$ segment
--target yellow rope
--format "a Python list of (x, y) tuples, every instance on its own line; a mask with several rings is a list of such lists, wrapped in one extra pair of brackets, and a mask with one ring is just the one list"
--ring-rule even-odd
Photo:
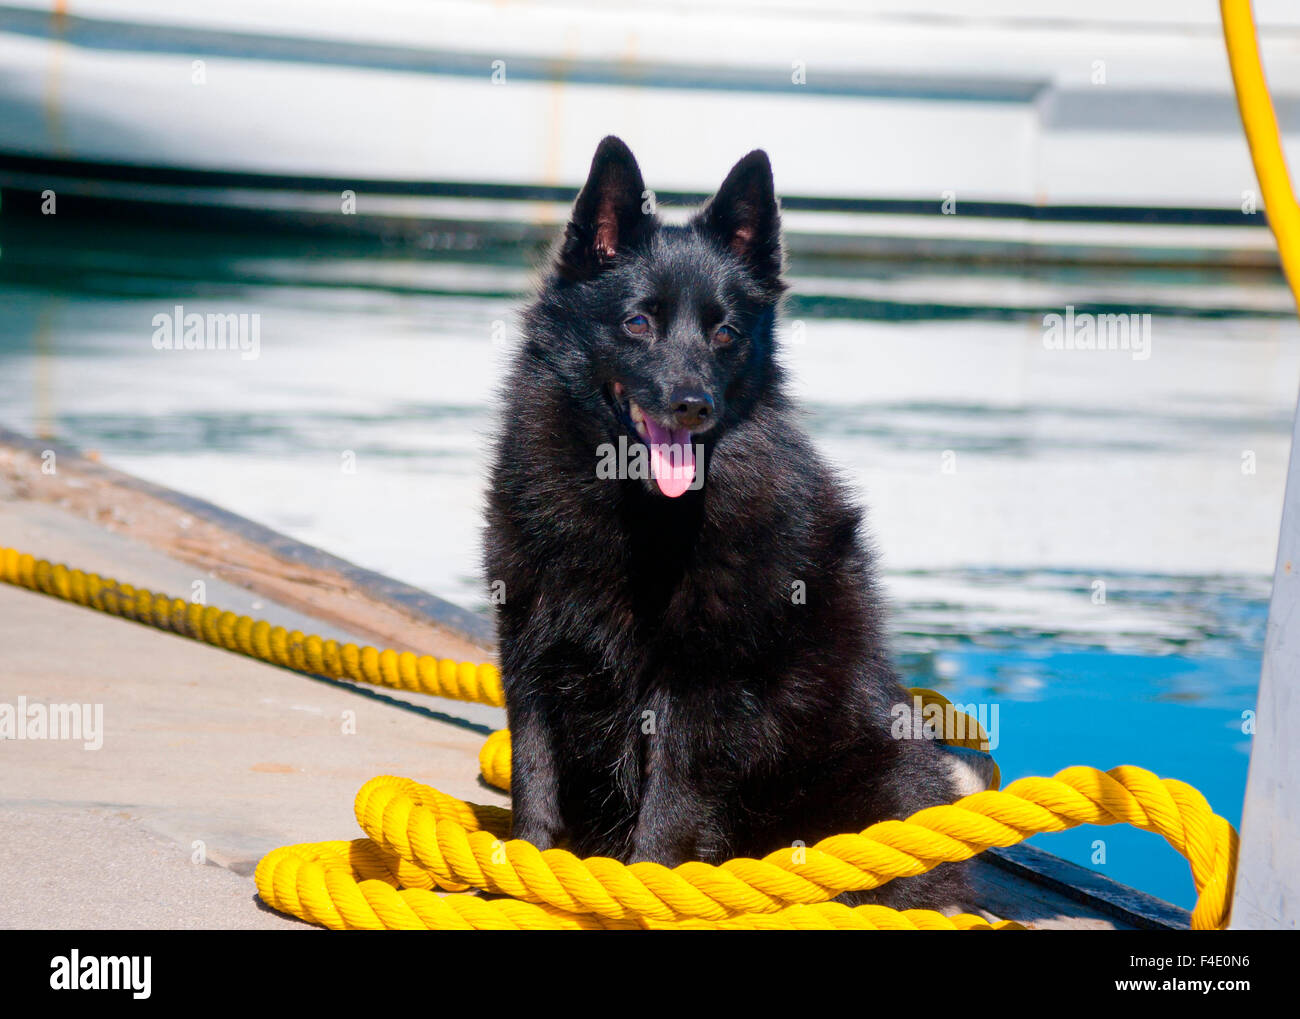
[(294, 670), (332, 678), (373, 684), (495, 706), (504, 706), (504, 695), (497, 666), (443, 659), (326, 640), (214, 607), (196, 604), (24, 554), (8, 547), (0, 549), (0, 578), (6, 582)]
[(408, 885), (401, 869), (402, 861), (382, 851), (373, 841), (362, 839), (351, 842), (326, 842), (272, 850), (259, 864), (255, 877), (261, 899), (283, 912), (335, 930), (426, 929), (790, 929), (927, 930), (1024, 929), (1010, 920), (991, 924), (972, 913), (949, 917), (928, 909), (899, 911), (875, 905), (851, 907), (831, 902), (788, 906), (766, 914), (740, 914), (716, 920), (685, 919), (667, 922), (647, 917), (619, 919), (511, 898), (487, 899), (476, 896), (439, 895), (420, 885)]
[(1300, 307), (1300, 212), (1291, 186), (1277, 122), (1261, 63), (1249, 0), (1220, 0), (1221, 15), (1226, 46), (1240, 114), (1267, 215), (1294, 298)]
[[(508, 840), (509, 812), (468, 804), (410, 780), (384, 776), (369, 781), (358, 793), (354, 810), (367, 839), (291, 846), (273, 851), (258, 866), (255, 878), (261, 898), (276, 909), (334, 929), (422, 928), (744, 928), (971, 929), (990, 926), (969, 913), (950, 919), (932, 911), (895, 911), (875, 906), (850, 908), (825, 901), (842, 892), (875, 888), (891, 879), (923, 873), (939, 863), (967, 859), (991, 846), (1011, 846), (1034, 834), (1092, 824), (1127, 823), (1160, 834), (1189, 861), (1199, 898), (1192, 916), (1193, 929), (1221, 929), (1227, 924), (1235, 873), (1237, 834), (1191, 786), (1127, 765), (1104, 772), (1088, 767), (1067, 768), (1051, 778), (1022, 778), (1002, 792), (988, 791), (921, 811), (905, 821), (882, 821), (857, 834), (831, 836), (811, 847), (778, 850), (761, 859), (734, 859), (718, 866), (695, 862), (671, 869), (652, 863), (623, 864), (606, 858), (581, 859), (562, 849), (539, 850), (524, 841)], [(434, 887), (450, 891), (473, 889), (511, 898), (486, 900), (433, 894)]]
[[(445, 888), (471, 888), (606, 919), (654, 924), (728, 920), (740, 916), (776, 912), (790, 905), (821, 903), (843, 892), (876, 888), (896, 877), (915, 876), (943, 862), (965, 860), (992, 846), (1010, 846), (1040, 832), (1065, 830), (1080, 825), (1124, 822), (1161, 835), (1190, 862), (1199, 899), (1192, 916), (1195, 929), (1218, 929), (1227, 923), (1238, 847), (1236, 833), (1191, 786), (1126, 765), (1107, 772), (1085, 767), (1067, 768), (1052, 778), (1024, 778), (1004, 790), (976, 793), (949, 805), (926, 808), (905, 821), (883, 821), (860, 833), (833, 836), (807, 848), (779, 849), (760, 860), (734, 859), (717, 866), (691, 861), (671, 870), (654, 863), (624, 864), (605, 858), (580, 859), (561, 849), (538, 850), (524, 841), (506, 841), (509, 820), (501, 814), (466, 816), (466, 805), (410, 780), (382, 777), (369, 781), (358, 794), (354, 808), (359, 824), (377, 850), (415, 867), (426, 882)], [(259, 880), (259, 890), (275, 895), (279, 884)], [(292, 906), (293, 897), (266, 900), (278, 908)], [(290, 847), (284, 852), (312, 851), (309, 847)]]
[(479, 751), (479, 763), (482, 776), (487, 783), (503, 790), (510, 791), (511, 762), (511, 742), (509, 730), (499, 730), (490, 734)]

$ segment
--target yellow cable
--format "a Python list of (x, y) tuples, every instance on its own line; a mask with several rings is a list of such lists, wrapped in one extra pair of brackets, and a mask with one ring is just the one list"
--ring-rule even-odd
[(331, 678), (372, 684), (495, 706), (504, 706), (504, 695), (497, 666), (437, 658), (322, 639), (210, 606), (196, 604), (41, 559), (8, 547), (0, 549), (0, 580), (294, 670)]
[[(735, 928), (842, 927), (944, 927), (949, 921), (930, 911), (902, 915), (879, 906), (849, 909), (827, 901), (843, 892), (876, 888), (894, 878), (921, 874), (940, 863), (968, 859), (991, 846), (1011, 846), (1039, 832), (1067, 830), (1080, 824), (1127, 823), (1161, 835), (1188, 860), (1199, 897), (1191, 918), (1193, 929), (1222, 929), (1228, 922), (1237, 856), (1237, 832), (1192, 787), (1129, 765), (1103, 771), (1086, 767), (1067, 768), (1051, 778), (1024, 778), (1000, 792), (988, 791), (920, 811), (905, 821), (883, 821), (860, 833), (832, 836), (810, 847), (782, 849), (760, 859), (734, 859), (717, 866), (692, 861), (671, 869), (652, 863), (625, 864), (606, 858), (579, 859), (561, 848), (542, 851), (523, 841), (508, 840), (509, 812), (467, 804), (411, 780), (383, 776), (369, 781), (358, 793), (354, 811), (367, 838), (353, 843), (304, 844), (275, 850), (260, 862), (255, 878), (261, 897), (276, 909), (335, 929), (389, 927)], [(432, 904), (431, 889), (472, 890), (510, 897), (468, 905), (455, 895)], [(968, 914), (950, 921), (962, 930), (981, 923)]]
[(511, 742), (509, 730), (499, 730), (490, 734), (479, 751), (479, 763), (482, 776), (487, 783), (505, 791), (510, 791), (511, 762)]
[(948, 917), (931, 910), (897, 910), (871, 905), (852, 908), (833, 902), (788, 906), (766, 914), (742, 914), (711, 921), (689, 918), (671, 922), (650, 918), (616, 919), (589, 913), (576, 913), (545, 904), (507, 898), (487, 899), (477, 896), (439, 895), (420, 887), (404, 887), (394, 865), (369, 839), (352, 842), (329, 842), (286, 847), (272, 851), (259, 864), (255, 877), (260, 897), (281, 911), (334, 930), (429, 929), (452, 930), (491, 929), (597, 929), (620, 930), (661, 929), (771, 929), (1018, 930), (1024, 927), (1010, 920), (991, 923), (971, 913)]
[(1291, 185), (1278, 127), (1260, 58), (1250, 0), (1220, 0), (1224, 36), (1240, 114), (1267, 215), (1295, 301), (1300, 309), (1300, 214)]

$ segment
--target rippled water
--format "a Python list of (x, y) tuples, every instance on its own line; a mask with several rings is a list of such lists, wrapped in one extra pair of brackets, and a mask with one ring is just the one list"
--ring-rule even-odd
[[(1238, 823), (1250, 745), (1240, 720), (1254, 704), (1300, 359), (1300, 335), (1277, 279), (1203, 272), (971, 269), (796, 261), (786, 357), (817, 443), (864, 499), (892, 607), (894, 649), (911, 683), (939, 688), (960, 702), (998, 705), (997, 756), (1005, 777), (1050, 773), (1068, 764), (1138, 764), (1197, 784), (1223, 814)], [(530, 266), (523, 252), (442, 254), (291, 246), (277, 251), (259, 240), (152, 234), (50, 238), (9, 228), (0, 258), (0, 423), (99, 450), (109, 464), (208, 499), (301, 539), (479, 610), (485, 605), (477, 568), (485, 437), (493, 429), (492, 396)], [(1129, 831), (1089, 829), (1037, 839), (1044, 847), (1186, 906), (1193, 900), (1187, 869), (1157, 837)], [(1071, 304), (1156, 310), (1149, 360), (1123, 351), (1052, 351), (1042, 345), (1042, 312)], [(154, 350), (152, 318), (180, 303), (186, 311), (261, 315), (260, 357), (245, 361), (233, 352)]]

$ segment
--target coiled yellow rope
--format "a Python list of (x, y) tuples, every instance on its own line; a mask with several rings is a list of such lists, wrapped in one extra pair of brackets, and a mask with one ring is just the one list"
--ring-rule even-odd
[(950, 917), (928, 910), (898, 911), (880, 906), (849, 907), (833, 902), (793, 905), (762, 914), (737, 914), (709, 920), (688, 917), (666, 921), (647, 916), (620, 919), (589, 912), (573, 912), (547, 903), (511, 898), (487, 899), (477, 896), (439, 895), (420, 883), (431, 881), (424, 872), (387, 853), (368, 838), (348, 842), (325, 842), (274, 849), (258, 866), (255, 877), (261, 898), (278, 910), (335, 930), (605, 929), (614, 930), (665, 929), (850, 929), (933, 930), (1024, 929), (1018, 924), (1005, 920), (993, 924), (971, 913)]
[[(949, 919), (931, 911), (894, 912), (883, 907), (845, 907), (825, 900), (846, 891), (875, 888), (896, 877), (915, 876), (943, 862), (965, 860), (989, 847), (1013, 845), (1034, 834), (1089, 824), (1127, 823), (1160, 834), (1190, 861), (1199, 899), (1191, 920), (1194, 929), (1222, 929), (1228, 921), (1237, 850), (1237, 835), (1193, 787), (1127, 765), (1104, 772), (1088, 767), (1067, 768), (1051, 778), (1022, 778), (1002, 792), (988, 791), (918, 812), (906, 821), (883, 821), (858, 834), (836, 835), (807, 848), (782, 849), (760, 859), (734, 859), (717, 866), (695, 862), (671, 869), (652, 863), (623, 864), (606, 858), (581, 859), (562, 849), (538, 850), (529, 843), (508, 839), (509, 812), (465, 803), (408, 779), (380, 776), (359, 791), (354, 808), (367, 840), (294, 845), (273, 851), (260, 862), (254, 877), (261, 897), (276, 909), (334, 929), (515, 928), (812, 928), (973, 929), (990, 925), (969, 913)], [(455, 892), (470, 888), (513, 898), (470, 901), (432, 894), (433, 887)]]
[[(827, 900), (845, 891), (873, 889), (896, 877), (916, 876), (943, 862), (966, 860), (991, 846), (1011, 846), (1034, 834), (1092, 824), (1126, 823), (1160, 834), (1189, 861), (1199, 898), (1191, 920), (1195, 929), (1220, 929), (1227, 923), (1235, 874), (1238, 835), (1193, 787), (1127, 765), (1107, 772), (1085, 767), (1067, 768), (1051, 778), (1022, 778), (1000, 793), (993, 789), (921, 811), (904, 821), (881, 821), (862, 832), (833, 836), (810, 847), (779, 850), (760, 860), (734, 859), (717, 866), (696, 862), (670, 869), (649, 862), (626, 865), (606, 858), (580, 859), (561, 849), (538, 850), (526, 842), (508, 839), (509, 811), (465, 802), (408, 779), (380, 776), (361, 787), (354, 810), (367, 839), (297, 845), (274, 850), (260, 862), (254, 877), (263, 900), (281, 911), (336, 929), (411, 928), (678, 928), (1009, 929), (1020, 925), (922, 910), (896, 911), (876, 906), (847, 907)], [(492, 704), (503, 702), (496, 668), (344, 645), (105, 579), (6, 548), (0, 551), (0, 580), (301, 671)], [(479, 755), (485, 778), (509, 788), (509, 733), (492, 734)], [(969, 734), (949, 741), (979, 747), (987, 736), (973, 718)], [(433, 888), (456, 892), (473, 889), (513, 899), (435, 895)], [(949, 704), (933, 691), (913, 690), (925, 704)]]

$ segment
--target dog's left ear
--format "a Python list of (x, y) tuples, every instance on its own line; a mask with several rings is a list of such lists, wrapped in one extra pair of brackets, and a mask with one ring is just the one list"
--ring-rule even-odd
[(697, 226), (742, 259), (763, 288), (774, 296), (784, 288), (781, 279), (782, 260), (779, 210), (769, 158), (763, 150), (755, 150), (744, 157), (734, 166), (717, 192), (696, 219)]
[(623, 140), (611, 135), (602, 140), (593, 158), (588, 178), (576, 201), (556, 261), (556, 268), (564, 278), (575, 281), (591, 278), (612, 263), (618, 254), (641, 239), (654, 223), (654, 213), (645, 211), (646, 193), (639, 166)]

